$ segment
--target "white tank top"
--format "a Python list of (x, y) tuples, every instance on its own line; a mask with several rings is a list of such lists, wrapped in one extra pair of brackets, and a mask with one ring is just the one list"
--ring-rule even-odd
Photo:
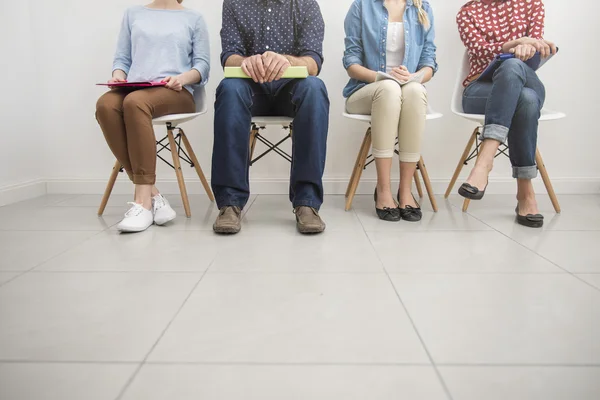
[(392, 22), (388, 24), (387, 34), (386, 57), (386, 72), (390, 73), (393, 68), (396, 68), (403, 64), (405, 53), (405, 40), (404, 23), (400, 22)]

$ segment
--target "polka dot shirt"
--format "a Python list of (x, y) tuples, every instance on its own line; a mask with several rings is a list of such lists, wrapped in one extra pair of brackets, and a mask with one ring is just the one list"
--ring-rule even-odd
[(317, 0), (225, 0), (223, 4), (223, 18), (221, 34), (222, 47), (221, 62), (223, 66), (228, 58), (235, 54), (247, 57), (269, 51), (299, 57), (308, 56), (314, 59), (320, 70), (323, 62), (324, 22)]
[(464, 83), (465, 85), (483, 72), (495, 56), (502, 53), (502, 47), (504, 43), (526, 36), (538, 39), (543, 39), (545, 11), (542, 0), (515, 0), (497, 1), (483, 0), (481, 1), (470, 1), (463, 6), (457, 16), (458, 31), (463, 42), (468, 49), (470, 64), (470, 72)]

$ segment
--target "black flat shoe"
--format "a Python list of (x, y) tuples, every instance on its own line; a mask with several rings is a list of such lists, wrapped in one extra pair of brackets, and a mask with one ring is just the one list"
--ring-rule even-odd
[(516, 220), (518, 224), (528, 227), (533, 228), (539, 228), (543, 227), (544, 221), (544, 216), (540, 214), (529, 214), (525, 216), (520, 215), (519, 210), (518, 204), (515, 210), (516, 214)]
[[(376, 207), (376, 212), (379, 219), (390, 222), (397, 222), (401, 220), (400, 210), (398, 207), (392, 208), (387, 207), (380, 209)], [(377, 202), (377, 189), (375, 189), (374, 198), (375, 202)]]
[(463, 197), (472, 200), (481, 200), (484, 196), (488, 185), (486, 183), (486, 187), (482, 190), (479, 190), (478, 188), (467, 183), (463, 183), (459, 188), (458, 193)]
[[(422, 217), (422, 211), (418, 202), (413, 194), (414, 200), (418, 207), (407, 206), (404, 208), (399, 207), (401, 219), (410, 222), (416, 222), (421, 221)], [(398, 192), (398, 203), (400, 203), (400, 196)]]

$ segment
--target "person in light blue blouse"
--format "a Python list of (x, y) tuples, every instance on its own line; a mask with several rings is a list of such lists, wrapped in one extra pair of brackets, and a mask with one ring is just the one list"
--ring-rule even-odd
[[(350, 114), (372, 115), (372, 152), (376, 163), (378, 180), (375, 192), (376, 212), (380, 219), (392, 222), (403, 220), (414, 222), (421, 220), (422, 212), (411, 192), (412, 179), (421, 156), (421, 138), (424, 130), (427, 110), (427, 95), (423, 84), (431, 79), (437, 70), (434, 21), (432, 10), (428, 0), (354, 0), (345, 20), (346, 47), (343, 59), (344, 67), (351, 78), (343, 93), (346, 98), (346, 111)], [(390, 173), (397, 138), (399, 142), (400, 174), (400, 185), (396, 196), (391, 192)]]
[(123, 232), (137, 232), (145, 230), (152, 224), (163, 225), (175, 218), (176, 214), (167, 201), (155, 188), (157, 151), (152, 119), (169, 114), (195, 113), (194, 90), (208, 81), (210, 66), (209, 36), (204, 19), (199, 13), (181, 6), (182, 0), (156, 0), (146, 6), (138, 6), (128, 9), (124, 16), (109, 84), (116, 84), (124, 82), (161, 82), (164, 86), (139, 89), (125, 88), (113, 88), (97, 101), (96, 117), (111, 150), (135, 185), (134, 203), (117, 228)]

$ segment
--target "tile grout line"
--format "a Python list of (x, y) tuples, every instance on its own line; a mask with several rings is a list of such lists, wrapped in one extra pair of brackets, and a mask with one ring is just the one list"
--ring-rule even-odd
[(141, 370), (144, 365), (146, 365), (148, 359), (157, 346), (169, 329), (182, 310), (196, 290), (214, 263), (216, 256), (215, 257), (199, 279), (194, 285), (182, 303), (166, 326), (160, 334), (155, 342), (142, 360), (129, 378), (125, 383), (123, 387), (115, 399), (116, 400), (121, 400)]
[[(468, 212), (468, 214), (479, 221), (492, 229), (496, 232), (500, 234), (523, 248), (534, 254), (558, 268), (568, 275), (590, 287), (594, 290), (600, 292), (600, 288), (599, 288), (583, 279), (575, 273), (568, 270), (560, 265), (534, 250), (528, 247), (514, 238), (495, 228), (476, 216)], [(554, 231), (546, 231), (542, 233), (553, 232)], [(560, 231), (563, 232), (571, 232), (569, 231)]]
[(453, 400), (453, 397), (431, 354), (417, 328), (415, 323), (402, 299), (387, 270), (382, 260), (366, 230), (360, 218), (359, 221), (367, 238), (379, 261), (391, 286), (405, 313), (427, 356), (431, 365), (446, 396), (449, 400)]
[[(151, 365), (158, 366), (163, 365), (192, 366), (196, 365), (201, 366), (273, 366), (292, 367), (305, 366), (360, 367), (432, 367), (431, 363), (397, 362), (364, 363), (356, 362), (243, 362), (189, 361), (146, 361), (143, 365)], [(471, 367), (494, 368), (502, 368), (507, 367), (516, 368), (520, 367), (527, 368), (600, 368), (600, 363), (576, 363), (578, 364), (549, 363), (455, 363), (444, 362), (435, 364), (439, 367), (458, 367), (467, 368)], [(46, 364), (69, 365), (139, 365), (141, 361), (95, 361), (73, 360), (62, 360), (0, 359), (0, 364)]]
[(66, 253), (74, 248), (79, 246), (97, 236), (105, 232), (105, 230), (100, 231), (82, 231), (85, 232), (97, 232), (81, 242), (74, 245), (57, 254), (53, 255), (42, 261), (36, 264), (32, 267), (28, 269), (23, 271), (17, 271), (22, 273), (20, 273), (14, 277), (3, 283), (0, 283), (0, 288), (13, 281), (29, 273), (36, 272), (41, 272), (39, 271), (34, 271), (35, 269), (60, 256)]

